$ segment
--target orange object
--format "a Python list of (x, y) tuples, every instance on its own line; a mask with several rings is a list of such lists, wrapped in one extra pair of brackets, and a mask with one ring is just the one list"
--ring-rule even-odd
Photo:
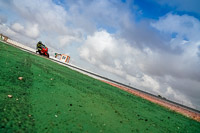
[(70, 56), (63, 54), (62, 54), (60, 58), (60, 60), (65, 62), (69, 63), (70, 57)]
[(56, 58), (64, 62), (69, 63), (70, 58), (71, 57), (65, 54), (63, 54), (55, 53), (55, 58)]

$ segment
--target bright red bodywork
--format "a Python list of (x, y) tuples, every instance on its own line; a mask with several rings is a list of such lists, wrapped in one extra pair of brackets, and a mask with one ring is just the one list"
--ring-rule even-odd
[(44, 46), (41, 48), (42, 49), (37, 51), (41, 54), (40, 55), (48, 56), (47, 57), (49, 58), (48, 48)]

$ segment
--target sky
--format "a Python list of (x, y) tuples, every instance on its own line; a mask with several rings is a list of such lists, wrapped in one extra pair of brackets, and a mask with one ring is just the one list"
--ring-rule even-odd
[(0, 32), (8, 36), (12, 39), (31, 47), (35, 48), (37, 42), (41, 41), (49, 47), (50, 53), (56, 52), (71, 55), (71, 63), (88, 70), (94, 72), (112, 79), (151, 93), (156, 95), (160, 95), (166, 98), (193, 108), (200, 110), (200, 17), (200, 0), (133, 0), (40, 0), (0, 0)]

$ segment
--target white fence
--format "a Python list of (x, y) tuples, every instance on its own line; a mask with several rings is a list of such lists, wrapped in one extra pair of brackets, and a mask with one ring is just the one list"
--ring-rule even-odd
[(36, 50), (27, 46), (24, 45), (20, 43), (10, 39), (8, 39), (7, 42), (17, 46), (28, 50), (34, 52), (36, 52)]

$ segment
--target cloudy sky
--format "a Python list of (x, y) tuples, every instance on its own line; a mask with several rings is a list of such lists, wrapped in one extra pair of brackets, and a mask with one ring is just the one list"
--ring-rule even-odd
[(11, 38), (31, 47), (35, 48), (36, 43), (40, 40), (48, 46), (51, 53), (55, 52), (65, 53), (71, 55), (71, 63), (94, 72), (151, 93), (163, 96), (169, 99), (200, 110), (200, 13), (200, 0), (160, 0), (158, 3), (158, 0), (0, 0), (0, 32), (7, 35)]

